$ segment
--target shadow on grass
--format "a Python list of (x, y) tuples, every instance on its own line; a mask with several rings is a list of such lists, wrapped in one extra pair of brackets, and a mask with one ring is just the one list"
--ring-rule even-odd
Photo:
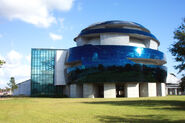
[(102, 101), (96, 102), (98, 101), (94, 102), (85, 102), (83, 103), (90, 104), (105, 104), (117, 106), (129, 106), (140, 107), (144, 107), (152, 109), (165, 110), (180, 110), (185, 111), (185, 101), (169, 100), (137, 100), (127, 101), (123, 100), (125, 101)]
[[(122, 101), (104, 101), (88, 102), (84, 102), (82, 103), (88, 104), (103, 105), (122, 106), (127, 106), (137, 108), (141, 108), (141, 110), (144, 108), (148, 109), (157, 110), (167, 110), (167, 112), (172, 111), (185, 111), (185, 101), (175, 100), (124, 100)], [(139, 115), (126, 115), (119, 117), (121, 116), (107, 115), (99, 115), (95, 117), (101, 122), (109, 123), (110, 122), (123, 122), (140, 123), (175, 123), (185, 123), (185, 119), (179, 119), (173, 120), (173, 121), (168, 118), (171, 116), (158, 114), (154, 115), (141, 115), (137, 114)], [(178, 117), (178, 113), (173, 115), (177, 115)]]
[(171, 121), (167, 119), (163, 118), (166, 116), (164, 115), (157, 116), (155, 115), (141, 115), (143, 116), (137, 115), (126, 115), (125, 117), (111, 116), (98, 116), (95, 118), (99, 119), (100, 122), (108, 123), (117, 122), (124, 122), (139, 123), (175, 123), (173, 122), (180, 123), (184, 123), (185, 121), (185, 120), (181, 120)]

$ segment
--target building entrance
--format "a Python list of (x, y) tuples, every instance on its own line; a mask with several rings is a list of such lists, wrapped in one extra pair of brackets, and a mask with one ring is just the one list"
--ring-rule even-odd
[(95, 93), (94, 94), (95, 98), (104, 98), (104, 88), (103, 84), (96, 84), (95, 86), (94, 84), (94, 89)]
[(125, 93), (124, 84), (116, 84), (116, 97), (125, 97)]

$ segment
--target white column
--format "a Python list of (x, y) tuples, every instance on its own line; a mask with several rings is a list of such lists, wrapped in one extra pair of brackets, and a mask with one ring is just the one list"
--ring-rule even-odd
[(93, 84), (89, 83), (85, 83), (84, 85), (83, 83), (83, 97), (86, 98), (94, 98), (94, 89)]
[(75, 98), (79, 98), (83, 97), (83, 86), (78, 84), (71, 84), (70, 87), (70, 97)]
[(77, 86), (76, 88), (76, 84), (71, 84), (70, 87), (70, 97), (75, 98), (77, 98), (76, 92)]
[(157, 85), (157, 96), (166, 96), (166, 87), (165, 83), (156, 83)]
[(104, 98), (116, 98), (116, 88), (115, 83), (104, 83)]
[[(158, 95), (159, 96), (161, 96), (162, 91), (161, 86), (162, 86), (161, 83), (156, 83), (158, 84), (154, 83), (140, 83), (140, 88), (139, 86), (140, 91), (139, 89), (140, 95), (142, 97), (154, 97)], [(165, 94), (165, 89), (164, 92)]]
[(158, 43), (155, 41), (154, 40), (150, 40), (150, 43), (149, 48), (157, 50), (158, 48)]
[(139, 97), (139, 83), (127, 83), (126, 86), (125, 91), (126, 89), (126, 97)]
[[(169, 91), (168, 92), (169, 88), (165, 87), (165, 92), (166, 96), (170, 94), (168, 93)], [(165, 86), (166, 86), (166, 85), (165, 84)]]
[(166, 84), (165, 83), (161, 83), (161, 96), (166, 96)]
[(155, 97), (157, 94), (156, 89), (157, 91), (156, 84), (157, 83), (148, 83), (148, 96), (151, 97)]
[(177, 95), (177, 88), (173, 89), (175, 90), (175, 95)]
[(63, 74), (65, 74), (64, 71), (65, 67), (66, 69), (65, 60), (67, 53), (67, 51), (65, 50), (58, 50), (56, 51), (55, 64), (55, 71), (54, 84), (57, 85), (66, 85), (65, 75)]

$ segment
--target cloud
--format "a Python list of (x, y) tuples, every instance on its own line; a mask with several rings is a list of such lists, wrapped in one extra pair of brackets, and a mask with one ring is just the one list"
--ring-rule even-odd
[(60, 35), (58, 35), (53, 33), (49, 33), (49, 37), (53, 40), (55, 41), (56, 40), (62, 40), (63, 37)]
[(3, 60), (5, 59), (0, 53), (0, 59)]
[(26, 56), (26, 60), (30, 63), (31, 63), (31, 54), (30, 54)]
[(7, 60), (11, 63), (15, 63), (19, 62), (22, 58), (22, 55), (14, 50), (12, 50), (8, 53), (7, 58)]
[(2, 36), (4, 35), (0, 34), (0, 38), (4, 37)]
[(56, 22), (56, 18), (54, 17), (52, 12), (55, 10), (64, 11), (69, 11), (72, 7), (74, 0), (0, 0), (0, 16), (2, 16), (10, 20), (18, 19), (25, 22), (36, 25), (36, 26), (41, 27), (49, 27), (52, 23)]
[(29, 60), (31, 56), (29, 55), (25, 56), (18, 52), (14, 50), (11, 50), (5, 57), (0, 55), (0, 59), (4, 59), (6, 62), (7, 63), (3, 65), (1, 69), (0, 67), (0, 87), (5, 87), (9, 81), (10, 77), (15, 77), (16, 83), (18, 83), (28, 79), (30, 79), (30, 71), (31, 67), (30, 62)]
[(82, 3), (79, 3), (77, 7), (77, 10), (80, 11), (82, 10)]

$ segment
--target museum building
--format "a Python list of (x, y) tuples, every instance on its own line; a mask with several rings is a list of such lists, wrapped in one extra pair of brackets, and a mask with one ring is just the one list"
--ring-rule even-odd
[(31, 80), (30, 84), (31, 88), (31, 96), (61, 97), (66, 96), (76, 98), (95, 98), (100, 97), (105, 98), (128, 97), (142, 97), (165, 96), (165, 85), (167, 73), (167, 68), (162, 65), (166, 64), (166, 59), (164, 54), (158, 50), (160, 43), (158, 40), (148, 29), (141, 25), (133, 22), (121, 21), (104, 21), (106, 22), (96, 23), (89, 26), (81, 31), (78, 36), (74, 38), (77, 46), (69, 49), (43, 49), (33, 48), (31, 51)]

